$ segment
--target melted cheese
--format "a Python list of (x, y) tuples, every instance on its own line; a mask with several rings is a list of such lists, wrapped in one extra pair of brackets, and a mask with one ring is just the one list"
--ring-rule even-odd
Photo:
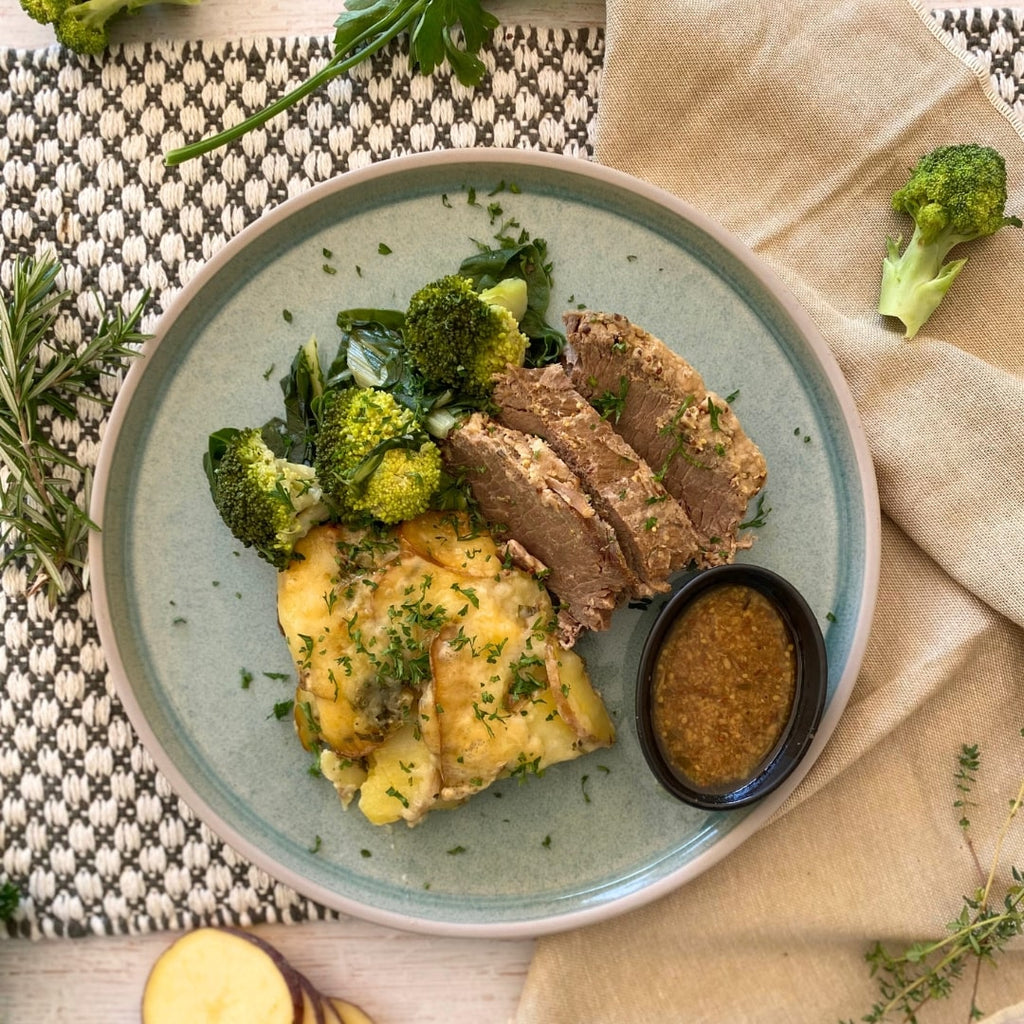
[(402, 820), (414, 825), (431, 809), (454, 806), (505, 775), (534, 772), (614, 742), (614, 729), (579, 656), (558, 646), (556, 617), (549, 595), (535, 578), (505, 564), (491, 536), (473, 529), (465, 518), (431, 513), (378, 535), (332, 526), (317, 527), (298, 545), (299, 558), (279, 575), (278, 615), (297, 669), (296, 728), (304, 747), (321, 752), (321, 765), (346, 804), (358, 791), (360, 810), (376, 825)]

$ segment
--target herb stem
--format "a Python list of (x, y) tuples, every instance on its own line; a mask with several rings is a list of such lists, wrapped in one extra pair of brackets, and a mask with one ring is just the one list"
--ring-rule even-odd
[(368, 39), (368, 43), (347, 57), (337, 53), (326, 66), (291, 91), (238, 124), (206, 138), (170, 151), (165, 156), (165, 165), (175, 166), (193, 158), (204, 155), (239, 138), (263, 124), (334, 78), (356, 66), (392, 41), (418, 17), (421, 6), (418, 2), (403, 12), (398, 8), (385, 20), (368, 28), (352, 44), (357, 47)]
[[(1004, 820), (996, 841), (994, 852), (990, 868), (981, 899), (981, 907), (983, 911), (987, 908), (989, 897), (998, 865), (1000, 861), (1003, 844), (1015, 817), (1024, 803), (1024, 780), (1023, 780), (1016, 796), (1011, 802), (1009, 811)], [(1024, 896), (1015, 902), (1020, 903)]]
[[(985, 942), (1004, 922), (1014, 922), (1020, 917), (1018, 907), (1024, 899), (1024, 893), (1009, 901), (1007, 912), (973, 922), (929, 946), (921, 948), (921, 960), (951, 945), (951, 949), (928, 970), (930, 975), (939, 975), (946, 968), (952, 965), (975, 946), (983, 947)], [(922, 975), (909, 982), (885, 1003), (877, 1020), (883, 1020), (886, 1014), (908, 997), (912, 996), (929, 983), (929, 975)], [(897, 958), (897, 962), (908, 963), (914, 962), (905, 956)], [(930, 999), (931, 995), (922, 995), (920, 1005)], [(961, 943), (966, 939), (969, 944), (966, 950)]]

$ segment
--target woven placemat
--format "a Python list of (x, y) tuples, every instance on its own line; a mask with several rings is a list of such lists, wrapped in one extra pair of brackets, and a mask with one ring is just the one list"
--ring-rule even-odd
[[(247, 138), (238, 148), (172, 169), (163, 166), (162, 152), (219, 125), (224, 114), (248, 113), (330, 59), (327, 37), (210, 44), (161, 43), (118, 47), (102, 58), (77, 58), (55, 47), (37, 51), (0, 50), (0, 112), (7, 129), (0, 143), (0, 285), (8, 287), (10, 258), (53, 248), (66, 268), (62, 282), (78, 296), (60, 313), (55, 342), (71, 346), (96, 328), (101, 303), (131, 308), (148, 287), (147, 331), (201, 264), (249, 223), (284, 200), (345, 171), (397, 155), (446, 147), (503, 146), (590, 157), (603, 51), (602, 32), (512, 28), (499, 31), (484, 56), (490, 70), (483, 86), (468, 91), (442, 69), (429, 80), (411, 74), (407, 53), (397, 45)], [(6, 934), (29, 937), (132, 933), (213, 923), (249, 924), (322, 918), (331, 913), (273, 880), (225, 845), (177, 798), (136, 738), (108, 678), (87, 592), (75, 591), (51, 609), (42, 595), (26, 596), (26, 572), (10, 566), (0, 578), (0, 609), (4, 622), (0, 666), (0, 881), (11, 880), (25, 895)], [(956, 44), (989, 64), (998, 94), (1010, 105), (1021, 107), (1021, 14), (987, 8), (934, 13)], [(83, 407), (79, 421), (51, 423), (86, 467), (96, 462), (101, 424), (93, 407)]]

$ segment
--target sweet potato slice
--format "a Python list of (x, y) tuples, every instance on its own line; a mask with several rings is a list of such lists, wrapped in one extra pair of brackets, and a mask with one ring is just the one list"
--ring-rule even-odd
[(333, 1011), (335, 1015), (335, 1021), (330, 1024), (373, 1024), (372, 1019), (358, 1006), (338, 997), (326, 997), (325, 1002)]
[(304, 1024), (303, 988), (299, 976), (273, 947), (245, 933), (227, 928), (206, 927), (191, 931), (175, 941), (157, 958), (144, 987), (141, 1015), (142, 1024), (263, 1024)]
[(302, 1024), (328, 1024), (326, 1010), (322, 997), (314, 985), (303, 974), (296, 972), (302, 991), (303, 1009)]

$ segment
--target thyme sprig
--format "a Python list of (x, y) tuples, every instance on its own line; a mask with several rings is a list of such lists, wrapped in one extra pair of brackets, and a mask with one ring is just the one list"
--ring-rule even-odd
[(54, 256), (16, 257), (10, 268), (10, 288), (0, 300), (0, 568), (24, 559), (27, 568), (30, 594), (44, 588), (52, 604), (76, 580), (84, 582), (88, 533), (95, 528), (87, 513), (92, 474), (52, 434), (53, 417), (77, 418), (76, 402), (85, 397), (102, 405), (109, 404), (96, 385), (103, 375), (113, 373), (145, 338), (137, 330), (146, 297), (128, 314), (105, 315), (92, 337), (75, 351), (61, 350), (52, 337), (58, 311), (69, 293), (55, 289), (61, 265)]
[[(890, 1020), (893, 1014), (905, 1024), (917, 1024), (917, 1015), (927, 1003), (951, 996), (955, 983), (973, 966), (970, 1020), (978, 1019), (982, 1015), (977, 1005), (977, 993), (981, 967), (984, 963), (995, 964), (995, 957), (1012, 938), (1024, 934), (1024, 874), (1016, 867), (1011, 867), (1011, 881), (999, 900), (994, 891), (1004, 842), (1024, 802), (1024, 782), (1023, 778), (999, 831), (988, 872), (982, 872), (983, 882), (970, 896), (965, 896), (959, 915), (947, 925), (947, 935), (941, 939), (915, 943), (901, 953), (892, 953), (878, 942), (865, 954), (872, 974), (876, 978), (880, 998), (860, 1020), (869, 1024)], [(963, 744), (958, 757), (958, 768), (954, 776), (958, 797), (953, 806), (959, 811), (970, 804), (966, 798), (971, 791), (981, 761), (979, 746)], [(966, 833), (971, 823), (961, 814), (959, 825)]]

